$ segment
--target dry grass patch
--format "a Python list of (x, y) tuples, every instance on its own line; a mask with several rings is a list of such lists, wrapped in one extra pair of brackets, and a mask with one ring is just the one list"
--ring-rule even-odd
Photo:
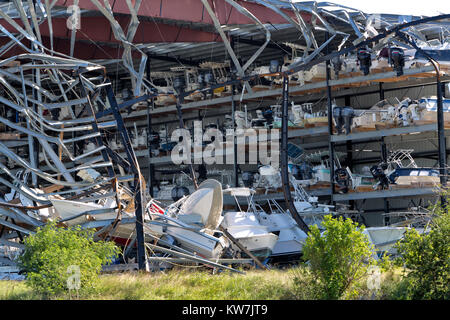
[[(215, 274), (207, 270), (196, 270), (177, 269), (164, 273), (150, 273), (146, 274), (138, 273), (107, 274), (101, 275), (94, 292), (79, 297), (80, 299), (113, 300), (229, 300), (286, 299), (290, 297), (291, 283), (290, 272), (279, 270), (264, 271), (260, 270), (247, 271), (245, 275), (227, 272)], [(12, 281), (0, 281), (0, 300), (44, 299), (41, 295), (34, 293), (24, 282)], [(49, 299), (69, 299), (69, 296), (54, 296)]]

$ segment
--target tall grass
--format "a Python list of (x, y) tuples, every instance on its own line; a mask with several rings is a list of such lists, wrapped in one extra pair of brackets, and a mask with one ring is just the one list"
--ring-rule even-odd
[[(286, 270), (274, 270), (266, 271), (258, 270), (246, 271), (245, 275), (227, 272), (213, 274), (209, 271), (177, 269), (164, 273), (129, 273), (101, 275), (96, 288), (92, 293), (77, 297), (78, 299), (95, 300), (256, 300), (317, 299), (314, 286), (309, 276), (302, 274), (298, 268), (293, 268)], [(347, 299), (402, 299), (401, 270), (392, 270), (382, 274), (381, 290), (374, 292), (367, 289), (365, 278), (354, 285), (358, 293), (347, 297)], [(37, 300), (46, 298), (34, 292), (27, 286), (25, 281), (0, 281), (0, 300)], [(62, 295), (50, 297), (50, 299), (75, 299), (76, 295), (73, 291), (70, 295)]]
[[(243, 275), (226, 272), (214, 275), (207, 271), (191, 271), (183, 270), (175, 270), (165, 273), (151, 273), (147, 274), (133, 273), (102, 275), (94, 293), (79, 297), (80, 299), (113, 300), (179, 300), (183, 299), (190, 300), (223, 300), (272, 300), (289, 298), (292, 284), (289, 272), (279, 270), (265, 271), (251, 271)], [(27, 287), (25, 282), (9, 281), (0, 281), (0, 299), (4, 300), (9, 299), (15, 300), (28, 299), (43, 299), (43, 297), (35, 293)], [(69, 299), (67, 295), (53, 296), (51, 299)]]
[(31, 288), (27, 287), (24, 281), (14, 281), (0, 280), (0, 300), (22, 300), (39, 299), (43, 298), (39, 295), (34, 293)]

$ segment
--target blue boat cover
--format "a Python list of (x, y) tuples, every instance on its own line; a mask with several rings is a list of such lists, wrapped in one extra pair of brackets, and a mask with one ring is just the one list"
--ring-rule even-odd
[[(450, 62), (450, 50), (445, 49), (443, 50), (422, 50), (428, 55), (435, 60), (439, 62)], [(416, 50), (415, 59), (423, 59), (428, 60), (428, 58), (421, 52)]]

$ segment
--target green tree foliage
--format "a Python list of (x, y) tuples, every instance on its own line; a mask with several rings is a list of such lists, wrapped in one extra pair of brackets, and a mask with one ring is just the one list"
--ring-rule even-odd
[[(49, 296), (63, 293), (68, 291), (68, 280), (76, 284), (73, 280), (79, 280), (79, 291), (82, 293), (94, 288), (100, 272), (103, 265), (111, 262), (120, 253), (120, 249), (112, 242), (99, 241), (94, 243), (93, 238), (93, 232), (84, 230), (79, 227), (66, 229), (57, 227), (55, 222), (47, 223), (43, 228), (38, 228), (36, 233), (26, 238), (24, 242), (25, 246), (25, 250), (18, 260), (20, 266), (26, 273), (27, 284), (39, 293)], [(79, 270), (79, 274), (74, 274)]]
[(438, 204), (434, 209), (437, 217), (433, 219), (429, 232), (420, 234), (416, 229), (411, 229), (406, 232), (404, 237), (397, 245), (397, 249), (400, 256), (397, 262), (404, 266), (406, 270), (406, 275), (400, 291), (403, 296), (398, 298), (419, 299), (449, 299), (450, 297), (450, 219), (449, 206), (442, 208)]
[(365, 276), (369, 267), (374, 263), (372, 247), (367, 237), (362, 233), (364, 226), (360, 227), (350, 219), (334, 218), (330, 215), (324, 217), (322, 225), (325, 229), (322, 234), (317, 226), (313, 225), (303, 248), (304, 259), (308, 260), (310, 268), (309, 275), (315, 275), (307, 278), (314, 279), (314, 287), (317, 288), (316, 297), (324, 299), (336, 299), (345, 298), (345, 295), (356, 281)]

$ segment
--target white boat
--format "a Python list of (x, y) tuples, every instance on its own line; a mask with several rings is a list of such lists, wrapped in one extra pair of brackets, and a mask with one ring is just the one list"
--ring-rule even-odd
[(197, 215), (199, 216), (204, 227), (208, 229), (216, 229), (218, 226), (219, 219), (222, 213), (223, 207), (223, 201), (222, 186), (217, 180), (209, 179), (201, 183), (198, 190), (191, 194), (183, 204), (178, 213), (178, 219), (182, 215)]
[[(390, 254), (396, 254), (396, 250), (394, 247), (397, 242), (402, 239), (404, 234), (408, 228), (406, 227), (393, 227), (385, 226), (383, 227), (372, 227), (366, 228), (363, 232), (368, 238), (370, 242), (374, 245), (375, 252), (378, 252)], [(378, 255), (374, 254), (374, 258), (378, 259)]]
[(196, 229), (191, 225), (175, 219), (171, 220), (166, 217), (168, 225), (165, 233), (173, 237), (179, 246), (203, 257), (209, 259), (219, 258), (228, 246), (227, 241), (221, 236), (217, 237), (204, 232), (200, 229)]
[(275, 201), (272, 201), (271, 206), (275, 205), (277, 210), (272, 210), (270, 214), (262, 211), (258, 212), (261, 224), (268, 227), (268, 231), (278, 235), (278, 239), (272, 251), (271, 257), (289, 256), (301, 254), (304, 243), (308, 235), (304, 231), (300, 229), (295, 221), (289, 213), (281, 209)]
[(278, 240), (278, 236), (270, 232), (268, 227), (260, 223), (255, 213), (239, 211), (240, 212), (228, 212), (224, 215), (224, 219), (222, 224), (224, 228), (248, 250), (254, 255), (261, 258), (265, 258), (271, 255), (274, 248)]
[[(236, 203), (238, 203), (236, 196), (246, 196), (249, 204), (247, 213), (241, 210), (237, 211), (226, 212), (222, 222), (222, 226), (249, 251), (254, 255), (262, 259), (270, 256), (278, 240), (278, 236), (275, 234), (269, 231), (269, 228), (261, 223), (251, 196), (253, 195), (254, 191), (247, 188), (230, 188), (223, 191), (229, 193), (236, 198)], [(233, 245), (233, 248), (239, 251), (239, 249)]]
[[(70, 226), (83, 223), (90, 221), (88, 214), (80, 215), (91, 211), (100, 210), (105, 208), (104, 206), (90, 202), (83, 203), (85, 202), (76, 201), (61, 199), (49, 199), (53, 205), (57, 214), (56, 218), (60, 218), (61, 220), (65, 220), (67, 225)], [(115, 218), (117, 214), (112, 211), (111, 213), (103, 213), (96, 216), (95, 219), (111, 219)], [(76, 216), (80, 216), (76, 218), (72, 218)]]
[(206, 258), (218, 258), (228, 246), (226, 239), (222, 235), (215, 236), (222, 212), (223, 197), (221, 184), (217, 181), (212, 179), (208, 179), (201, 183), (198, 189), (189, 196), (181, 199), (167, 208), (167, 215), (158, 217), (162, 220), (166, 220), (167, 226), (165, 232), (176, 240), (181, 247), (196, 253)]
[[(56, 213), (54, 217), (63, 221), (68, 227), (81, 224), (91, 221), (102, 221), (107, 220), (112, 223), (117, 217), (116, 200), (111, 198), (106, 198), (101, 205), (91, 202), (84, 202), (61, 199), (49, 199), (53, 205)], [(119, 222), (116, 228), (112, 231), (110, 235), (117, 243), (122, 244), (129, 242), (131, 238), (135, 233), (135, 222), (131, 223), (125, 223)], [(154, 239), (154, 236), (161, 236), (163, 233), (162, 227), (157, 225), (150, 224), (146, 216), (144, 216), (144, 222), (146, 226), (144, 232), (146, 241), (150, 241)], [(123, 209), (122, 214), (123, 219), (135, 218), (134, 212), (127, 212)], [(153, 237), (149, 235), (150, 233)]]
[[(272, 251), (271, 258), (277, 258), (297, 256), (301, 254), (307, 235), (304, 231), (300, 229), (298, 225), (288, 210), (283, 210), (281, 206), (274, 200), (268, 200), (268, 205), (271, 212), (266, 212), (261, 209), (255, 210), (258, 214), (260, 223), (268, 227), (269, 231), (279, 236), (278, 240)], [(294, 201), (294, 205), (298, 213), (306, 224), (310, 226), (316, 223), (321, 229), (321, 223), (323, 216), (330, 213), (330, 206), (318, 205), (318, 198), (310, 196), (301, 186), (293, 181), (295, 192)]]
[(330, 208), (333, 208), (333, 206), (323, 205), (318, 203), (318, 198), (310, 196), (303, 188), (301, 185), (296, 183), (293, 179), (292, 181), (294, 188), (294, 205), (298, 213), (306, 224), (309, 226), (316, 225), (321, 229), (322, 229), (321, 223), (324, 216), (330, 214)]

